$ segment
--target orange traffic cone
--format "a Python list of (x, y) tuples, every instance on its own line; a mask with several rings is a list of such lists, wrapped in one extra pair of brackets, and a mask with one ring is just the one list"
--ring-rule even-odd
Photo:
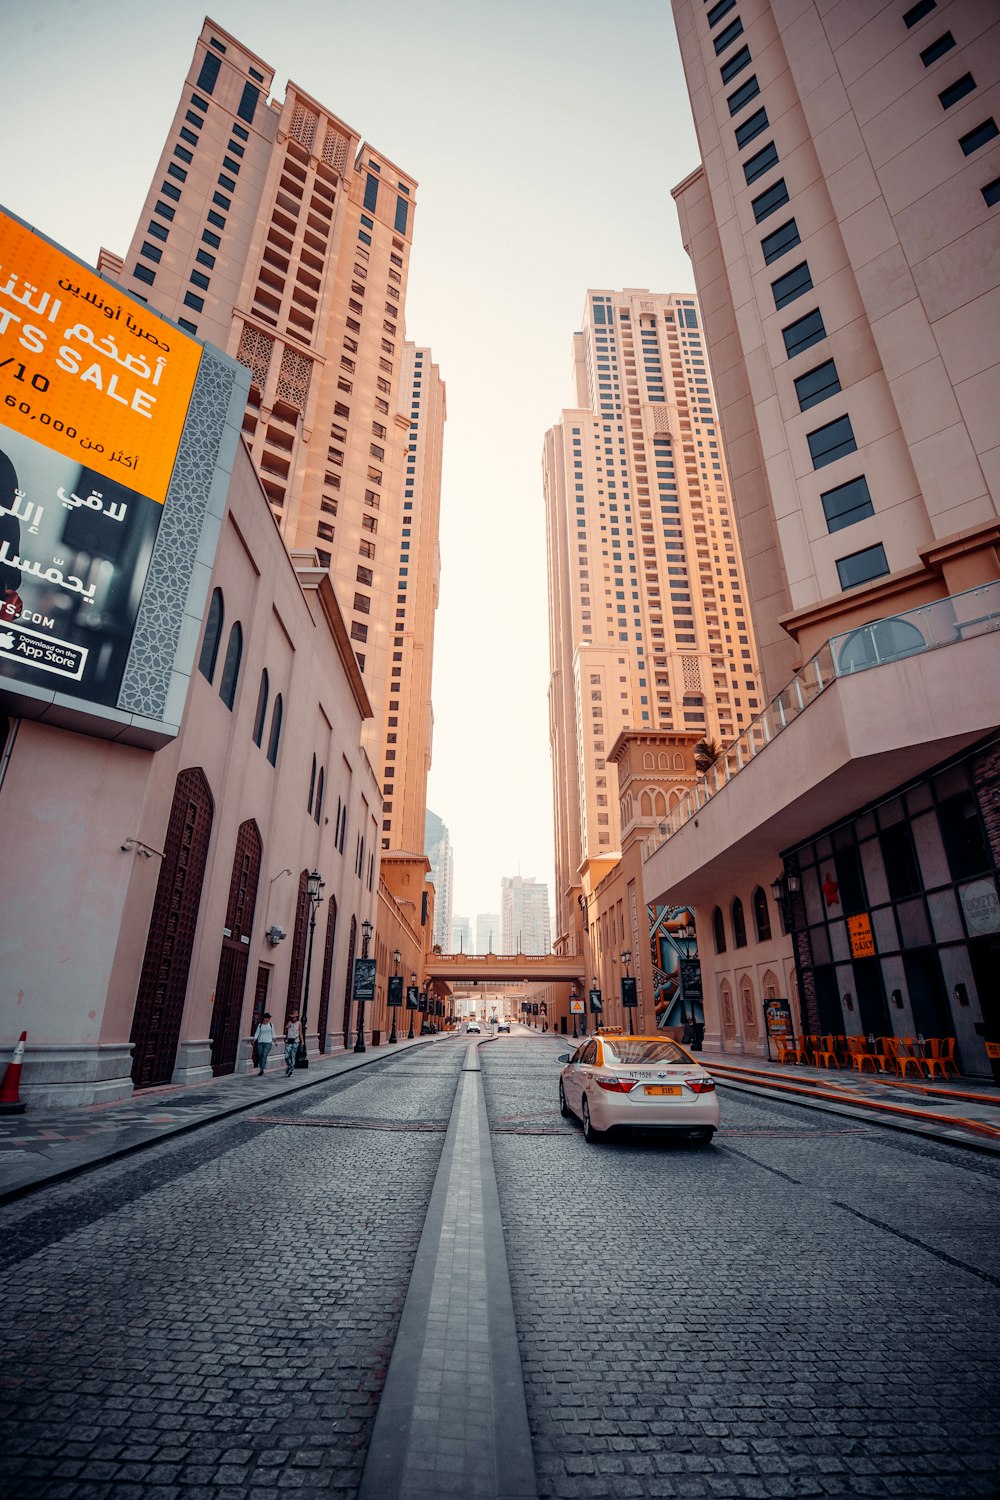
[(0, 1114), (18, 1114), (24, 1112), (26, 1106), (19, 1098), (19, 1088), (27, 1033), (23, 1030), (13, 1052), (12, 1060), (5, 1071), (0, 1088)]

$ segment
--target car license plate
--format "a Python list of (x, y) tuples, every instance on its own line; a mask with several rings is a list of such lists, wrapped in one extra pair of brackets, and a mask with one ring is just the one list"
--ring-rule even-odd
[(669, 1095), (680, 1095), (683, 1088), (679, 1085), (647, 1085), (643, 1086), (645, 1094), (658, 1096)]

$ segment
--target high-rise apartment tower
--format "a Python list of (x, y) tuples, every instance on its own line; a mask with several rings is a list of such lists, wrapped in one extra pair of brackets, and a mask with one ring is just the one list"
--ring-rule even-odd
[(429, 352), (405, 342), (404, 311), (417, 182), (305, 91), (289, 82), (282, 102), (269, 98), (274, 70), (211, 20), (206, 20), (135, 234), (117, 276), (131, 292), (247, 365), (253, 378), (242, 431), (289, 551), (313, 551), (331, 574), (374, 711), (365, 742), (386, 798), (382, 847), (421, 849), (430, 749), (430, 676), (438, 563), (437, 540), (444, 388)]
[(433, 943), (440, 946), (444, 952), (450, 951), (452, 928), (453, 884), (453, 848), (447, 826), (437, 814), (427, 808), (425, 824), (424, 851), (431, 864), (430, 879), (435, 888), (435, 902)]
[(501, 887), (501, 941), (500, 952), (507, 955), (522, 954), (544, 955), (551, 951), (551, 931), (548, 887), (530, 878), (516, 877), (503, 877)]
[(614, 859), (621, 844), (616, 774), (606, 766), (608, 754), (621, 730), (683, 730), (714, 741), (729, 739), (751, 720), (759, 705), (757, 662), (726, 469), (696, 297), (631, 290), (588, 292), (582, 331), (573, 336), (577, 403), (546, 436), (542, 459), (547, 521), (550, 627), (550, 732), (553, 758), (558, 932), (571, 931), (573, 912), (562, 909), (585, 861)]

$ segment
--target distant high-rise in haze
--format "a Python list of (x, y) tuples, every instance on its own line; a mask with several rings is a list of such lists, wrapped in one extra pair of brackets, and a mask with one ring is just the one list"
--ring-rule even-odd
[(487, 913), (477, 915), (476, 922), (476, 950), (477, 954), (497, 953), (501, 951), (501, 921), (499, 913)]
[(430, 879), (435, 888), (435, 906), (433, 943), (440, 946), (443, 951), (450, 951), (452, 927), (453, 875), (453, 851), (448, 827), (436, 813), (426, 809), (424, 851), (431, 864)]
[(312, 552), (330, 573), (374, 713), (363, 738), (383, 791), (382, 848), (421, 849), (431, 737), (430, 681), (438, 571), (438, 526), (444, 388), (429, 352), (405, 341), (404, 311), (417, 182), (319, 102), (289, 82), (283, 103), (269, 97), (275, 71), (231, 35), (207, 19), (125, 261), (103, 252), (101, 268), (190, 332), (225, 349), (253, 372), (242, 432), (289, 552)]
[(451, 937), (451, 944), (450, 951), (468, 954), (472, 952), (471, 941), (471, 922), (468, 916), (456, 916), (452, 918)]
[(614, 861), (621, 847), (616, 775), (606, 759), (622, 730), (681, 731), (715, 741), (732, 739), (760, 708), (757, 662), (741, 558), (696, 297), (631, 290), (587, 292), (582, 331), (573, 337), (577, 403), (546, 435), (542, 459), (547, 523), (550, 629), (550, 709), (556, 848), (557, 932), (572, 931), (581, 869), (587, 861)]
[(545, 954), (551, 951), (551, 934), (548, 887), (531, 878), (515, 877), (503, 877), (501, 887), (501, 916), (500, 953), (505, 954)]

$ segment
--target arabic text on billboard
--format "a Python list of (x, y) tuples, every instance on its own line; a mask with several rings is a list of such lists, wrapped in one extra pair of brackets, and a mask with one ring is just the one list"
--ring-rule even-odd
[(0, 675), (112, 707), (116, 702), (151, 556), (202, 351), (196, 342), (0, 210)]

